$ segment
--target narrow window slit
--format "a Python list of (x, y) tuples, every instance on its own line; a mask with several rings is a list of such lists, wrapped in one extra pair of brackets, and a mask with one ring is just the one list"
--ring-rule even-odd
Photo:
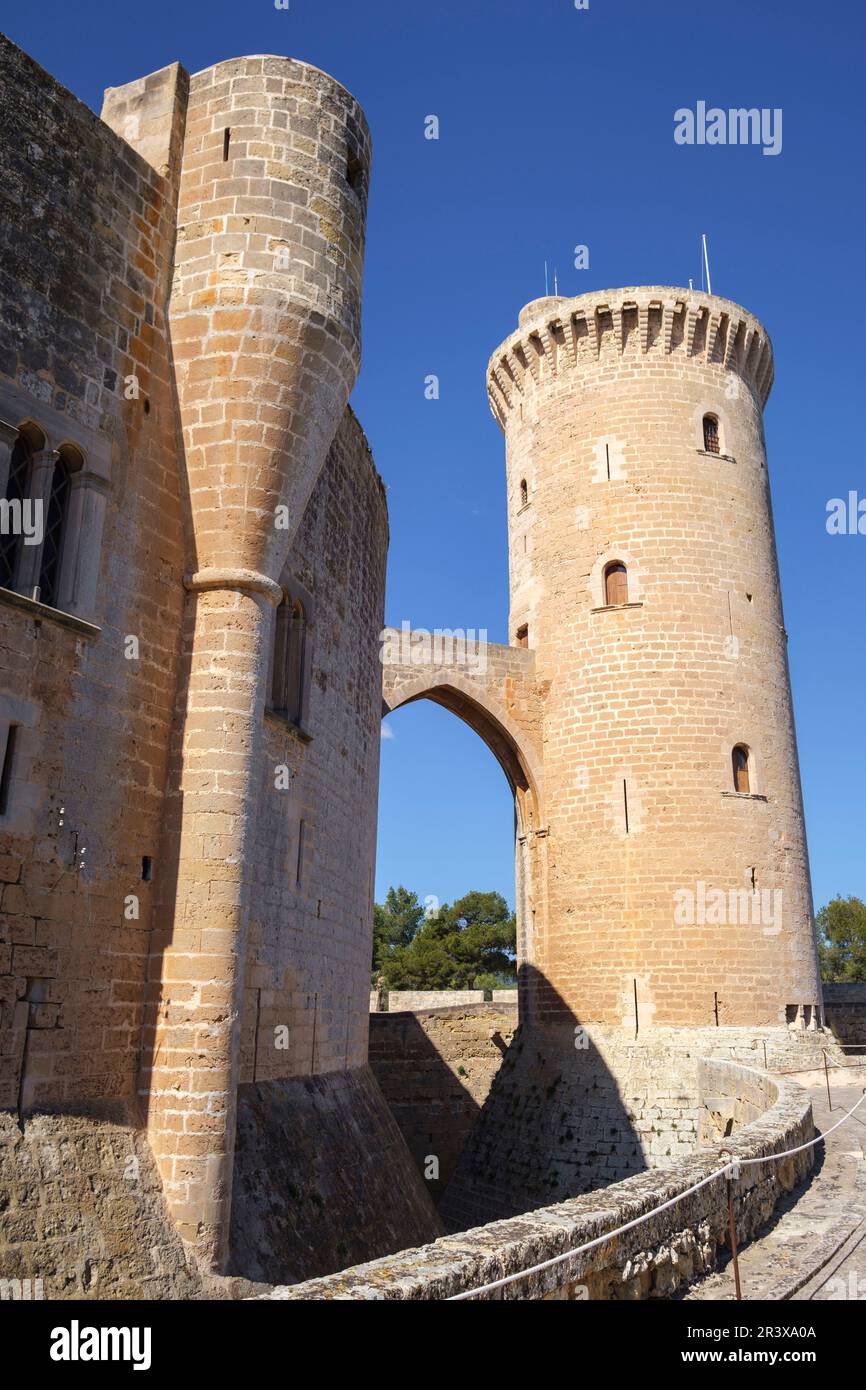
[(0, 776), (0, 816), (5, 815), (8, 811), (17, 738), (17, 725), (9, 725)]
[(305, 823), (302, 819), (299, 824), (297, 852), (296, 875), (296, 886), (300, 887), (302, 882), (302, 867), (305, 831)]

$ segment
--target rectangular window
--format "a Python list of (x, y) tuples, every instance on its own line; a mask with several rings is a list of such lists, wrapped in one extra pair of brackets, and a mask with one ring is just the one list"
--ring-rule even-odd
[(0, 817), (8, 812), (11, 790), (12, 776), (17, 737), (17, 726), (11, 724), (7, 729), (2, 761), (2, 770), (0, 770)]

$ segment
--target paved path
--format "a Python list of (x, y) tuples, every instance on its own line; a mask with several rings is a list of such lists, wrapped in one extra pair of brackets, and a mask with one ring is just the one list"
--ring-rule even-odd
[[(858, 1297), (866, 1301), (866, 1103), (817, 1150), (817, 1164), (811, 1175), (794, 1193), (781, 1200), (767, 1228), (740, 1251), (740, 1275), (744, 1300), (799, 1300)], [(861, 1098), (866, 1082), (866, 1065), (830, 1071), (833, 1108), (829, 1107), (823, 1071), (803, 1073), (792, 1077), (810, 1092), (816, 1126), (823, 1133)], [(735, 1298), (733, 1271), (728, 1255), (719, 1255), (726, 1262), (717, 1272), (693, 1284), (682, 1297), (687, 1300), (726, 1300)]]

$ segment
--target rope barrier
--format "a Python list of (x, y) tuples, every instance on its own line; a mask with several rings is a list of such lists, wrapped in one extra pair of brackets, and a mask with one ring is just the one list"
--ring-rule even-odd
[(461, 1301), (494, 1291), (518, 1280), (542, 1272), (578, 1255), (591, 1250), (638, 1226), (652, 1217), (676, 1204), (721, 1177), (737, 1177), (741, 1167), (776, 1161), (792, 1156), (825, 1141), (827, 1136), (844, 1124), (866, 1100), (866, 1090), (862, 1097), (843, 1117), (827, 1130), (805, 1144), (778, 1154), (771, 1154), (760, 1158), (736, 1159), (698, 1183), (639, 1217), (580, 1246), (550, 1259), (471, 1290), (449, 1296), (445, 1301)]

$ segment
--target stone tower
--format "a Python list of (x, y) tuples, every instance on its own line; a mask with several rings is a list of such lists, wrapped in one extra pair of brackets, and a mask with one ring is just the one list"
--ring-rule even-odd
[(536, 860), (528, 887), (527, 965), (534, 983), (533, 1013), (540, 1024), (561, 1017), (623, 1025), (819, 1025), (820, 999), (806, 840), (762, 418), (773, 377), (772, 347), (763, 326), (741, 307), (715, 296), (665, 287), (644, 287), (533, 301), (521, 312), (518, 329), (493, 353), (487, 375), (490, 405), (506, 437), (512, 643), (531, 649), (540, 710), (546, 817), (543, 871)]
[[(354, 97), (320, 70), (284, 57), (228, 60), (191, 77), (178, 196), (176, 263), (169, 314), (189, 501), (188, 678), (173, 815), (167, 826), (167, 848), (178, 843), (176, 876), (157, 946), (160, 983), (150, 1065), (145, 1065), (150, 1137), (177, 1227), (207, 1263), (219, 1268), (224, 1257), (231, 1200), (243, 989), (256, 865), (253, 851), (265, 740), (264, 722), (274, 609), (283, 596), (282, 569), (358, 373), (360, 347), (360, 302), (369, 153), (367, 125)], [(207, 1124), (198, 1121), (195, 1147), (178, 1124), (179, 1088), (195, 1110), (197, 1091), (209, 1096)]]

